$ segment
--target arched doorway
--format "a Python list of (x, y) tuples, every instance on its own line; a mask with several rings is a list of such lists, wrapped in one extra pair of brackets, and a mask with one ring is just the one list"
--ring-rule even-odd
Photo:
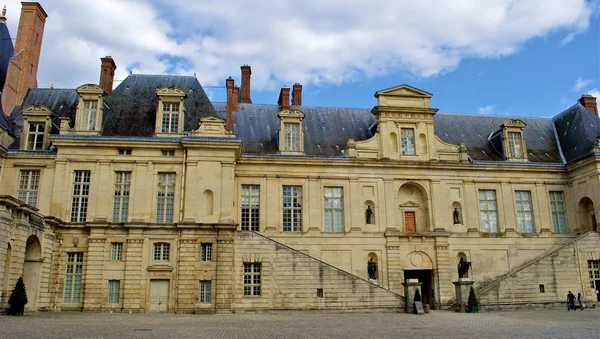
[(427, 192), (419, 185), (415, 183), (409, 182), (402, 185), (398, 190), (397, 197), (399, 204), (400, 214), (401, 230), (408, 233), (419, 232), (426, 232), (430, 231), (429, 226), (428, 201)]
[(597, 222), (595, 214), (594, 205), (593, 201), (589, 197), (584, 197), (579, 201), (578, 208), (579, 215), (580, 221), (580, 227), (582, 231), (598, 231)]
[(42, 264), (41, 247), (39, 239), (35, 235), (31, 235), (27, 240), (25, 254), (23, 273), (23, 280), (26, 289), (28, 300), (27, 309), (32, 310), (37, 310), (37, 300), (39, 283), (41, 264)]

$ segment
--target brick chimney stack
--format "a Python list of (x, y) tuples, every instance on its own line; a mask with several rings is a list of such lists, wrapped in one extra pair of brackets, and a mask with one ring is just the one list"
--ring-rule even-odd
[(22, 2), (22, 7), (17, 34), (13, 57), (9, 62), (7, 72), (6, 82), (3, 89), (2, 103), (4, 111), (8, 114), (13, 110), (14, 106), (21, 103), (25, 95), (30, 88), (37, 88), (37, 73), (44, 29), (47, 14), (38, 2)]
[(581, 98), (579, 100), (580, 104), (597, 116), (598, 116), (598, 110), (597, 105), (596, 98), (589, 94), (583, 94)]
[(111, 94), (113, 86), (114, 74), (117, 67), (112, 57), (111, 56), (107, 56), (101, 59), (101, 71), (99, 83), (99, 86), (104, 89), (108, 96)]
[(289, 95), (290, 89), (284, 86), (285, 87), (281, 88), (280, 94), (279, 96), (278, 103), (281, 107), (281, 110), (285, 110), (290, 109)]
[(302, 85), (298, 83), (296, 83), (293, 85), (292, 94), (292, 105), (297, 106), (301, 106), (302, 104)]
[(248, 65), (245, 65), (241, 66), (241, 95), (240, 102), (243, 103), (251, 103), (250, 96), (250, 87), (251, 67)]
[(234, 81), (230, 76), (226, 81), (226, 89), (227, 93), (226, 104), (226, 128), (228, 131), (232, 131), (232, 113), (234, 109), (234, 101), (237, 102), (237, 95), (234, 99)]

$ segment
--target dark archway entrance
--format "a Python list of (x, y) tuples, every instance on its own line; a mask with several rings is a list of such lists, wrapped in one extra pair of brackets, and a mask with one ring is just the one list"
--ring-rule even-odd
[(42, 260), (40, 240), (35, 235), (31, 235), (27, 240), (26, 247), (23, 271), (23, 281), (25, 285), (27, 293), (28, 301), (26, 308), (30, 310), (37, 310), (37, 300), (39, 283)]
[(404, 276), (405, 282), (409, 279), (418, 279), (419, 282), (422, 283), (421, 289), (422, 293), (422, 299), (424, 304), (428, 304), (433, 308), (432, 302), (434, 298), (433, 270), (404, 270)]

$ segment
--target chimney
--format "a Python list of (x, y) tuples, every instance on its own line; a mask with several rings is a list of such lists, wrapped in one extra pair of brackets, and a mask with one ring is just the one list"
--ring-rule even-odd
[(279, 96), (278, 103), (281, 107), (281, 110), (285, 110), (290, 109), (289, 95), (290, 89), (284, 86), (285, 87), (281, 88), (280, 94)]
[(226, 128), (228, 131), (232, 131), (232, 114), (234, 106), (233, 104), (234, 100), (237, 102), (237, 96), (235, 99), (233, 95), (234, 87), (234, 81), (230, 76), (226, 81), (226, 89), (227, 93), (226, 104)]
[(237, 85), (233, 87), (232, 98), (232, 106), (233, 104), (232, 111), (234, 112), (238, 111), (238, 104), (239, 92), (239, 88)]
[(301, 106), (302, 104), (302, 85), (298, 83), (296, 83), (293, 85), (292, 94), (292, 105), (297, 106)]
[(596, 98), (589, 94), (583, 94), (581, 98), (579, 99), (579, 103), (591, 112), (597, 116), (598, 116), (598, 110), (597, 105)]
[(115, 63), (111, 56), (107, 56), (101, 59), (101, 71), (99, 83), (99, 86), (104, 89), (108, 96), (111, 94), (113, 86), (114, 74), (117, 68)]
[(250, 87), (251, 67), (248, 65), (245, 65), (241, 66), (241, 97), (240, 102), (243, 103), (251, 103), (250, 96)]
[(5, 112), (8, 114), (13, 110), (14, 106), (21, 103), (25, 95), (30, 88), (37, 88), (37, 73), (42, 42), (43, 33), (47, 14), (38, 2), (22, 2), (22, 7), (17, 34), (13, 57), (8, 64), (6, 80), (3, 90), (2, 103)]

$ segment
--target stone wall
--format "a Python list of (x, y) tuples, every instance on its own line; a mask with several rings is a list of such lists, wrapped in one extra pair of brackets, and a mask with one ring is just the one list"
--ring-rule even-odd
[[(256, 233), (248, 232), (237, 232), (235, 242), (234, 270), (235, 274), (232, 311), (259, 310), (332, 310), (367, 309), (385, 309), (398, 311), (404, 308), (404, 298), (400, 295), (383, 288), (372, 282), (360, 278)], [(261, 296), (244, 296), (244, 288), (243, 271), (244, 263), (261, 263)], [(318, 293), (318, 289), (322, 289), (322, 294)]]

